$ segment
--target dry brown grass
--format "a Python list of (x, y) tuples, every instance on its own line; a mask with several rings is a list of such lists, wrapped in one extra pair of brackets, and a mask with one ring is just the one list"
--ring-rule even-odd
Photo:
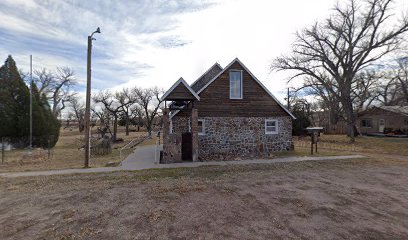
[[(81, 148), (83, 135), (76, 130), (71, 131), (67, 129), (61, 131), (59, 140), (54, 148), (50, 152), (50, 157), (49, 159), (47, 150), (35, 149), (34, 153), (39, 152), (38, 157), (30, 157), (28, 150), (13, 150), (9, 152), (6, 152), (5, 163), (0, 165), (0, 172), (30, 171), (73, 168), (82, 168), (84, 163), (84, 152)], [(107, 155), (99, 156), (91, 156), (91, 167), (102, 167), (111, 162), (118, 164), (120, 161), (119, 152), (121, 148), (132, 140), (141, 136), (146, 136), (147, 132), (130, 132), (130, 136), (126, 136), (123, 128), (119, 128), (118, 134), (117, 138), (123, 138), (125, 142), (112, 145), (112, 153)], [(128, 149), (122, 152), (124, 157), (131, 153), (134, 149)], [(155, 144), (156, 139), (153, 135), (153, 139), (149, 140), (144, 144)]]
[[(319, 149), (326, 150), (336, 152), (340, 152), (344, 155), (346, 153), (356, 152), (376, 154), (388, 154), (408, 156), (408, 139), (406, 138), (375, 137), (361, 136), (363, 137), (357, 137), (355, 143), (351, 143), (349, 138), (345, 135), (322, 135), (320, 138)], [(310, 137), (302, 138), (295, 137), (295, 142), (299, 142), (302, 141), (308, 143), (310, 142)], [(305, 146), (302, 148), (309, 148), (309, 146)]]
[[(14, 150), (6, 153), (5, 163), (0, 165), (0, 172), (30, 171), (73, 168), (83, 168), (84, 151), (79, 149), (82, 136), (77, 130), (70, 131), (68, 130), (61, 130), (61, 135), (55, 148), (51, 150), (49, 160), (47, 150), (34, 150), (35, 159), (28, 156), (28, 150)], [(391, 154), (408, 156), (408, 139), (385, 138), (367, 137), (358, 137), (355, 143), (351, 144), (348, 137), (344, 135), (321, 135), (318, 152), (315, 156), (327, 156), (352, 154), (357, 152), (375, 154)], [(118, 137), (124, 139), (123, 143), (114, 144), (112, 150), (111, 154), (103, 156), (92, 156), (91, 161), (91, 167), (102, 167), (111, 162), (118, 164), (121, 160), (119, 156), (119, 149), (135, 138), (146, 135), (146, 132), (131, 132), (129, 136), (125, 136), (124, 128), (119, 128)], [(304, 139), (295, 138), (295, 150), (291, 152), (284, 152), (276, 153), (274, 157), (306, 156), (310, 156), (310, 151), (309, 138), (302, 138)], [(155, 145), (157, 140), (155, 135), (139, 145)], [(134, 150), (134, 148), (123, 150), (122, 160)], [(303, 141), (304, 144), (298, 144)]]
[[(400, 155), (404, 155), (408, 156), (408, 139), (404, 138), (374, 137), (370, 137), (364, 136), (356, 138), (356, 145), (361, 147), (363, 152), (378, 153), (395, 154)], [(334, 140), (338, 139), (338, 136), (334, 136), (326, 135), (325, 138), (329, 140)], [(346, 136), (341, 136), (340, 141), (347, 142), (348, 140)]]

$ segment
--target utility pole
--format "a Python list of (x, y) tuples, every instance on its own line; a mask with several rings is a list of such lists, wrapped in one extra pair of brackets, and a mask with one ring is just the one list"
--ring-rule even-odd
[(32, 149), (32, 134), (33, 130), (32, 117), (32, 89), (33, 85), (32, 72), (32, 55), (30, 55), (30, 105), (29, 109), (30, 121), (30, 133), (29, 142), (30, 152)]
[(88, 35), (87, 62), (87, 79), (86, 98), (85, 121), (85, 157), (84, 166), (85, 168), (89, 168), (90, 158), (90, 130), (91, 132), (90, 125), (90, 112), (91, 90), (91, 64), (92, 44), (92, 40), (96, 40), (92, 37), (94, 33), (100, 33), (100, 28), (98, 27), (96, 31), (94, 31), (89, 37)]
[(290, 112), (290, 91), (288, 87), (287, 92), (287, 107)]

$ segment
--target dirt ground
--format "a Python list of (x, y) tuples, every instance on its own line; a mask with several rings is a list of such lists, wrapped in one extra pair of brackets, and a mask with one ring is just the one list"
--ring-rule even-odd
[(11, 179), (0, 178), (0, 239), (277, 239), (408, 239), (408, 160), (381, 159), (381, 160), (369, 159), (330, 161), (324, 162), (308, 162), (220, 167), (203, 167), (192, 169), (172, 169), (61, 176), (35, 177)]

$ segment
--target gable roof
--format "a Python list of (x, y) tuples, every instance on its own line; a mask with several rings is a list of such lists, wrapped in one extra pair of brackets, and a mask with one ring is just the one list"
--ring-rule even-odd
[(408, 116), (408, 106), (379, 106), (381, 107), (377, 107), (380, 109), (396, 113), (401, 114), (407, 116)]
[(199, 90), (215, 77), (218, 73), (222, 71), (223, 68), (217, 62), (212, 66), (204, 73), (194, 82), (191, 84), (191, 88), (195, 91), (197, 91)]
[(236, 62), (240, 64), (244, 69), (263, 89), (264, 90), (275, 100), (282, 109), (286, 112), (294, 119), (296, 119), (296, 118), (290, 111), (286, 109), (274, 95), (260, 82), (250, 71), (238, 58), (236, 58), (229, 64), (220, 72), (212, 79), (205, 85), (199, 90), (196, 92), (199, 94), (202, 92), (213, 82), (221, 75), (230, 67)]
[[(201, 99), (200, 98), (196, 92), (189, 86), (183, 78), (181, 78), (175, 83), (174, 83), (170, 89), (164, 93), (165, 94), (161, 97), (161, 101), (168, 100), (184, 100), (191, 99), (191, 100), (195, 99), (199, 101)], [(187, 92), (186, 93), (191, 95), (192, 98), (176, 96), (174, 96), (176, 94), (172, 92), (177, 89), (183, 90), (187, 90)]]

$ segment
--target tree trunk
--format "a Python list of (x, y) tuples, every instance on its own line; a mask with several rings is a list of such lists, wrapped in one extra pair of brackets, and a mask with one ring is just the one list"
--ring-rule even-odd
[(82, 120), (78, 120), (78, 126), (79, 132), (83, 132), (85, 127), (84, 125), (84, 121)]
[(140, 132), (141, 118), (139, 115), (138, 120), (137, 128), (138, 130), (136, 131)]
[(146, 124), (147, 126), (146, 125), (148, 132), (148, 136), (151, 136), (152, 134), (152, 127), (154, 118), (153, 116), (155, 115), (152, 115), (150, 119), (149, 117), (146, 118), (147, 122)]
[(126, 120), (125, 124), (126, 130), (126, 136), (129, 136), (129, 118), (130, 117), (126, 116)]
[(152, 126), (151, 128), (152, 122), (147, 119), (146, 126), (148, 132), (148, 136), (151, 136), (152, 130)]
[(117, 121), (118, 117), (116, 116), (114, 116), (114, 130), (112, 138), (114, 138), (111, 140), (116, 141), (117, 133)]
[(353, 144), (355, 141), (356, 131), (356, 119), (355, 115), (353, 111), (352, 104), (346, 104), (348, 105), (344, 108), (346, 116), (347, 126), (347, 134), (350, 138), (350, 140)]

